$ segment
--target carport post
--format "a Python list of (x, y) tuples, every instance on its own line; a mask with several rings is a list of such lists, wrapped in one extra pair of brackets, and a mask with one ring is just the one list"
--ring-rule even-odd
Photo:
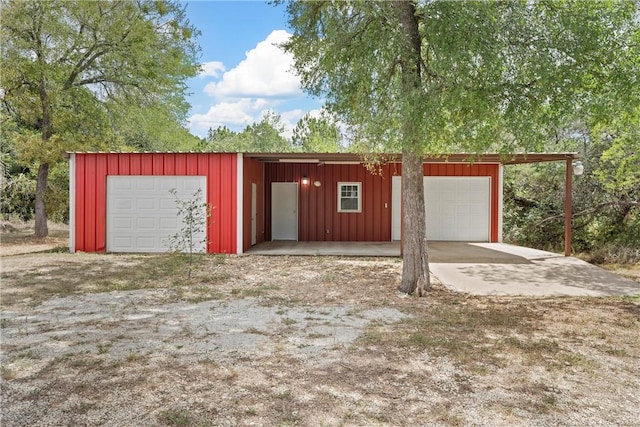
[(566, 171), (565, 194), (565, 256), (571, 256), (572, 222), (572, 159), (570, 158), (566, 160)]

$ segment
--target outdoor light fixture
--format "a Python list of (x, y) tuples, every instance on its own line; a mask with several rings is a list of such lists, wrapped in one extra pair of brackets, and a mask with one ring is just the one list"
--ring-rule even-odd
[(302, 178), (302, 183), (303, 185), (307, 185), (309, 182), (309, 181), (306, 175), (305, 174)]
[(584, 167), (581, 161), (577, 161), (573, 163), (573, 171), (576, 176), (578, 176), (582, 175), (584, 171)]
[(313, 184), (314, 186), (319, 188), (322, 184), (321, 181), (316, 180)]

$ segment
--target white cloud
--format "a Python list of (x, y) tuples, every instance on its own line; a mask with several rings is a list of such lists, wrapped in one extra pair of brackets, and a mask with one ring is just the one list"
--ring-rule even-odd
[(188, 119), (192, 128), (199, 129), (205, 131), (211, 128), (215, 129), (220, 126), (235, 127), (243, 127), (258, 121), (262, 114), (264, 109), (268, 104), (266, 100), (262, 99), (254, 99), (244, 98), (237, 101), (231, 102), (221, 102), (211, 106), (207, 112), (203, 114), (194, 114)]
[(220, 74), (226, 70), (226, 69), (223, 63), (219, 61), (212, 61), (201, 64), (202, 71), (199, 73), (199, 77), (213, 77), (218, 78)]
[(300, 83), (299, 79), (292, 70), (293, 62), (293, 56), (283, 51), (278, 45), (289, 40), (291, 35), (286, 30), (274, 30), (265, 40), (258, 43), (255, 48), (245, 53), (247, 57), (234, 68), (224, 73), (221, 81), (208, 83), (204, 89), (205, 93), (215, 97), (289, 97), (301, 95)]
[(299, 109), (294, 110), (286, 111), (280, 114), (282, 122), (284, 126), (285, 131), (283, 136), (288, 139), (291, 139), (293, 135), (293, 131), (299, 119), (305, 115), (306, 111)]
[[(260, 121), (268, 110), (280, 114), (285, 130), (285, 137), (290, 138), (297, 121), (308, 112), (293, 106), (298, 98), (304, 102), (305, 97), (300, 86), (300, 80), (292, 70), (293, 64), (293, 57), (282, 50), (279, 45), (289, 40), (291, 36), (286, 30), (275, 30), (266, 38), (245, 54), (245, 59), (228, 71), (221, 61), (211, 61), (203, 64), (200, 76), (210, 79), (201, 93), (210, 97), (208, 102), (203, 99), (199, 102), (198, 109), (207, 104), (211, 105), (206, 113), (195, 113), (189, 119), (191, 132), (200, 136), (205, 136), (208, 129), (226, 126), (235, 131), (240, 131), (246, 126)], [(278, 111), (284, 104), (288, 104), (290, 110), (282, 112)], [(320, 115), (320, 110), (313, 110), (313, 116)]]
[[(221, 126), (226, 126), (234, 130), (240, 130), (244, 127), (260, 121), (268, 111), (274, 111), (272, 107), (280, 102), (261, 98), (243, 98), (236, 101), (230, 102), (220, 102), (211, 106), (207, 112), (203, 114), (193, 114), (188, 120), (195, 134), (203, 134), (210, 128), (216, 129)], [(297, 113), (301, 118), (304, 113)], [(199, 129), (204, 132), (198, 132)]]

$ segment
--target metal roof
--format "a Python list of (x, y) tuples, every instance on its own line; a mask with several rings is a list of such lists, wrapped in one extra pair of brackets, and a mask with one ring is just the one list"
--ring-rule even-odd
[[(495, 153), (491, 154), (477, 154), (461, 153), (438, 156), (427, 156), (423, 159), (425, 163), (499, 163), (508, 165), (513, 164), (536, 163), (578, 159), (579, 155), (575, 152), (566, 152), (562, 153), (528, 153), (504, 155)], [(396, 162), (402, 162), (402, 154), (381, 154), (373, 155), (349, 153), (243, 153), (245, 157), (255, 158), (264, 162), (287, 162), (310, 163), (324, 163), (363, 162), (365, 158), (372, 157), (383, 163)]]
[[(577, 152), (560, 152), (558, 153), (529, 153), (507, 154), (490, 153), (480, 154), (462, 153), (448, 154), (436, 156), (427, 156), (423, 159), (425, 163), (499, 163), (504, 165), (547, 162), (572, 160), (581, 158)], [(370, 158), (382, 163), (393, 163), (402, 161), (402, 155), (390, 153), (380, 154), (332, 153), (242, 153), (244, 157), (254, 158), (264, 162), (313, 163), (361, 163)], [(178, 151), (136, 152), (90, 152), (79, 152), (66, 152), (63, 157), (68, 158), (70, 154), (207, 154), (211, 152)]]

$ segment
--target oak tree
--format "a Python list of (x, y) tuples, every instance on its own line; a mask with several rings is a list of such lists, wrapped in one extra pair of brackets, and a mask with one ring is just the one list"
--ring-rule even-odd
[[(198, 48), (194, 40), (197, 33), (185, 17), (184, 8), (177, 2), (166, 0), (144, 0), (128, 1), (2, 0), (0, 43), (2, 50), (3, 73), (1, 82), (3, 107), (18, 125), (19, 130), (13, 138), (26, 162), (33, 162), (38, 170), (35, 203), (35, 237), (43, 237), (48, 234), (45, 204), (45, 195), (50, 167), (65, 150), (109, 148), (104, 142), (112, 137), (115, 141), (128, 139), (132, 132), (123, 132), (118, 119), (126, 117), (132, 120), (137, 116), (126, 114), (135, 110), (141, 120), (148, 123), (160, 117), (164, 121), (148, 124), (148, 128), (162, 127), (163, 123), (179, 123), (186, 111), (184, 100), (186, 79), (196, 75), (198, 68), (196, 61)], [(145, 125), (130, 125), (128, 129), (144, 129)], [(154, 111), (154, 116), (145, 116), (144, 111)]]
[[(284, 47), (294, 54), (296, 70), (306, 91), (327, 99), (327, 107), (349, 125), (358, 143), (371, 151), (402, 152), (403, 273), (400, 291), (420, 294), (429, 287), (429, 276), (423, 188), (423, 159), (425, 155), (444, 156), (453, 152), (468, 152), (471, 156), (488, 151), (503, 153), (534, 151), (566, 116), (597, 100), (597, 93), (605, 87), (596, 83), (609, 79), (608, 89), (621, 94), (634, 82), (630, 72), (638, 74), (638, 10), (634, 0), (592, 2), (580, 1), (459, 1), (439, 0), (376, 2), (355, 1), (287, 2), (287, 10), (293, 35)], [(617, 61), (616, 56), (624, 56), (629, 60)]]

